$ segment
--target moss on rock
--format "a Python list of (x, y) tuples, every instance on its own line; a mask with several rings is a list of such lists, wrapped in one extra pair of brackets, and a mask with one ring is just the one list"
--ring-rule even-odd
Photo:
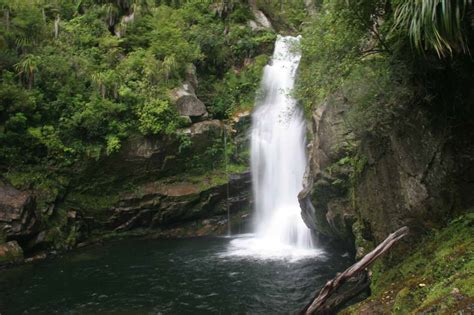
[(11, 241), (0, 245), (0, 266), (5, 265), (16, 263), (23, 261), (23, 251), (16, 241)]
[(413, 252), (398, 264), (387, 269), (381, 264), (375, 265), (373, 274), (372, 295), (369, 299), (344, 310), (342, 314), (359, 314), (363, 311), (373, 312), (383, 310), (383, 314), (423, 314), (427, 313), (446, 314), (462, 313), (471, 311), (474, 303), (474, 213), (470, 212), (450, 222), (447, 227), (428, 236), (414, 248)]

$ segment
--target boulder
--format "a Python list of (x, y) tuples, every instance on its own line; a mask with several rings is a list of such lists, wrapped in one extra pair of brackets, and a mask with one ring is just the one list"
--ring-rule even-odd
[(180, 129), (178, 132), (184, 135), (189, 136), (192, 144), (192, 148), (191, 148), (193, 152), (202, 152), (208, 148), (212, 144), (215, 139), (222, 139), (222, 134), (224, 130), (224, 124), (219, 120), (209, 120), (196, 123), (187, 128)]
[[(271, 26), (269, 27), (267, 23), (262, 24), (254, 20), (249, 20), (247, 23), (247, 24), (251, 29), (251, 30), (255, 32), (270, 29), (272, 29)], [(264, 14), (260, 11), (257, 11), (262, 14)], [(265, 21), (264, 19), (263, 21)]]
[(196, 70), (194, 65), (188, 65), (186, 72), (186, 80), (181, 87), (176, 88), (170, 93), (170, 98), (176, 105), (179, 115), (183, 116), (187, 116), (194, 120), (199, 120), (199, 118), (207, 117), (208, 113), (204, 104), (201, 100), (199, 100), (195, 93), (195, 89), (196, 89), (198, 85), (198, 81), (196, 75)]
[(36, 203), (33, 195), (29, 192), (25, 191), (21, 191), (8, 184), (0, 182), (0, 235), (3, 235), (9, 239), (14, 239), (26, 237), (31, 235), (35, 232), (36, 222), (37, 222), (35, 214)]
[(174, 89), (171, 93), (170, 97), (172, 101), (176, 104), (179, 114), (183, 116), (197, 117), (202, 116), (207, 116), (207, 111), (204, 103), (197, 98), (193, 85), (189, 82), (185, 82), (182, 86)]
[(273, 30), (273, 29), (272, 25), (270, 21), (265, 15), (262, 11), (258, 10), (254, 10), (253, 12), (256, 19), (257, 24), (266, 29)]
[(16, 241), (12, 241), (2, 244), (0, 244), (0, 266), (3, 266), (22, 262), (24, 258), (22, 249), (18, 244)]
[(250, 27), (254, 26), (255, 27), (256, 26), (255, 30), (262, 29), (274, 30), (270, 21), (261, 10), (259, 10), (255, 0), (250, 0), (249, 2), (249, 6), (251, 11), (255, 18), (255, 21), (251, 21)]

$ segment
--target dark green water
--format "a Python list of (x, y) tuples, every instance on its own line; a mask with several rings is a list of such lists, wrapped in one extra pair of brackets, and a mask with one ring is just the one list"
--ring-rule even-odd
[(353, 262), (338, 250), (315, 257), (291, 261), (283, 259), (265, 260), (249, 257), (229, 257), (225, 255), (231, 239), (225, 238), (201, 238), (182, 240), (155, 240), (151, 241), (135, 240), (121, 241), (79, 250), (51, 260), (0, 271), (0, 315), (19, 314), (249, 314), (284, 314), (291, 313), (304, 306), (315, 291), (337, 272), (343, 270)]

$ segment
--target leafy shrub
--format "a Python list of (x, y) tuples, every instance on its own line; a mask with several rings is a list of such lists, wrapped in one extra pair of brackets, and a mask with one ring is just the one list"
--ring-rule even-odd
[(139, 130), (144, 134), (158, 134), (163, 132), (169, 134), (174, 133), (177, 127), (177, 115), (175, 111), (170, 106), (169, 102), (161, 100), (154, 100), (144, 104), (138, 113), (139, 121)]
[(409, 81), (410, 77), (408, 72), (403, 66), (390, 64), (383, 60), (375, 60), (368, 63), (365, 63), (355, 66), (344, 82), (341, 88), (345, 96), (352, 106), (348, 116), (348, 122), (354, 132), (360, 137), (368, 135), (384, 135), (393, 127), (393, 123), (397, 121), (404, 114), (408, 104), (412, 99), (413, 93), (409, 86)]
[(392, 127), (393, 123), (404, 112), (414, 93), (411, 82), (412, 74), (404, 60), (388, 50), (387, 25), (379, 25), (379, 16), (384, 13), (383, 3), (379, 2), (360, 1), (353, 6), (347, 6), (344, 1), (326, 1), (317, 15), (304, 29), (302, 43), (303, 58), (301, 62), (296, 94), (304, 105), (307, 114), (332, 94), (341, 94), (351, 106), (347, 121), (354, 132), (361, 137), (372, 135), (383, 135)]

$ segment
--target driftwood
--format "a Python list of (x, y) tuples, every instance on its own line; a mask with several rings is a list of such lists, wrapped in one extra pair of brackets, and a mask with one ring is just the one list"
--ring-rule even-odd
[[(391, 234), (373, 250), (356, 263), (326, 283), (319, 293), (299, 314), (325, 314), (333, 312), (339, 306), (343, 303), (360, 294), (363, 290), (368, 288), (369, 282), (368, 275), (366, 269), (369, 265), (386, 252), (399, 240), (408, 234), (409, 228), (405, 226)], [(335, 292), (347, 281), (350, 281), (354, 279), (356, 283), (353, 288), (343, 293)], [(337, 297), (332, 296), (337, 293)]]

